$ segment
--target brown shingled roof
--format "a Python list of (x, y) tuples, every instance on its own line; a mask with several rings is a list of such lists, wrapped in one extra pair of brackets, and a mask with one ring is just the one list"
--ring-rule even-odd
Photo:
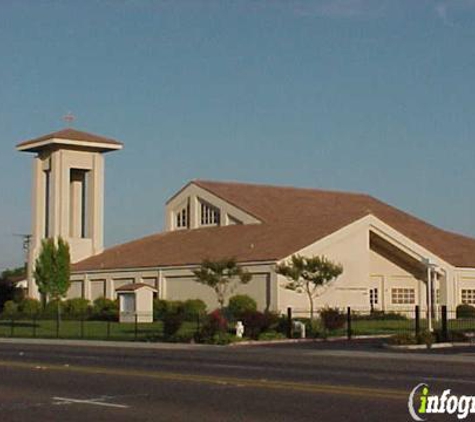
[(475, 239), (442, 230), (367, 195), (363, 194), (283, 187), (203, 181), (198, 180), (193, 183), (261, 219), (262, 224), (228, 226), (169, 232), (154, 235), (108, 249), (101, 254), (87, 259), (75, 265), (74, 272), (93, 270), (198, 264), (205, 258), (235, 257), (240, 262), (279, 260), (369, 214), (373, 214), (384, 222), (455, 266), (475, 267)]
[(129, 284), (116, 288), (116, 292), (132, 292), (141, 288), (145, 288), (145, 287), (156, 291), (157, 290), (153, 287), (147, 284), (141, 283), (132, 283), (130, 284)]
[(63, 139), (76, 140), (84, 142), (99, 143), (108, 144), (118, 146), (123, 144), (113, 139), (98, 135), (70, 128), (67, 128), (62, 130), (55, 132), (33, 139), (22, 142), (17, 145), (17, 148), (25, 147), (44, 141), (55, 138), (59, 139)]

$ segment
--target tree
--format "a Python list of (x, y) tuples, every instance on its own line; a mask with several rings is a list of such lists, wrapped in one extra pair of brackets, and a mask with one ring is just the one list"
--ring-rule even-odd
[(48, 297), (48, 300), (57, 302), (58, 322), (60, 315), (60, 301), (65, 297), (70, 285), (70, 256), (69, 245), (60, 236), (56, 241), (53, 239), (43, 239), (40, 253), (35, 263), (34, 277), (40, 293)]
[(284, 262), (276, 266), (276, 272), (286, 277), (291, 282), (285, 287), (291, 290), (301, 293), (306, 293), (309, 301), (311, 320), (314, 316), (314, 299), (319, 296), (321, 288), (326, 286), (331, 281), (343, 273), (343, 267), (339, 264), (333, 262), (322, 256), (305, 257), (298, 255), (294, 255), (290, 258), (290, 262)]
[(214, 261), (208, 260), (204, 260), (198, 269), (193, 271), (196, 278), (196, 281), (209, 287), (215, 291), (221, 310), (224, 306), (227, 296), (235, 290), (238, 284), (246, 284), (250, 282), (253, 276), (248, 271), (244, 270), (239, 266), (234, 258), (230, 258)]
[(23, 276), (26, 277), (25, 270), (24, 266), (12, 269), (7, 269), (2, 272), (0, 276), (0, 311), (2, 310), (5, 302), (12, 300), (19, 302), (23, 297), (23, 289), (16, 287), (17, 279)]

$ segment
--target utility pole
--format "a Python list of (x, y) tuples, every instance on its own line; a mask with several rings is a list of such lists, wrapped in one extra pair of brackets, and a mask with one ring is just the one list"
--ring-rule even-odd
[(25, 269), (27, 269), (29, 258), (31, 247), (32, 234), (13, 234), (13, 236), (17, 237), (21, 237), (23, 240), (22, 249), (23, 247), (24, 257)]
[(12, 235), (16, 237), (20, 237), (24, 240), (22, 246), (24, 254), (24, 264), (25, 274), (27, 282), (27, 291), (29, 291), (30, 287), (30, 281), (31, 275), (30, 273), (32, 269), (30, 267), (29, 262), (31, 247), (32, 239), (32, 235), (30, 234), (14, 234)]

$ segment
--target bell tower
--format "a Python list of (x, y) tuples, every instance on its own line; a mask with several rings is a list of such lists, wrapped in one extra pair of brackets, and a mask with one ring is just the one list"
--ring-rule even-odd
[(115, 140), (69, 128), (18, 144), (17, 151), (35, 153), (33, 166), (32, 211), (32, 235), (28, 269), (28, 297), (39, 298), (38, 290), (32, 276), (33, 266), (40, 249), (42, 239), (62, 237), (70, 244), (71, 260), (74, 263), (103, 251), (104, 168), (104, 153), (122, 149), (123, 144)]

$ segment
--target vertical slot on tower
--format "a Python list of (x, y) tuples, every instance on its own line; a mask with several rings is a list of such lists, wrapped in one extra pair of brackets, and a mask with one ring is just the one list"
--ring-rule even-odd
[(88, 182), (88, 170), (72, 169), (70, 171), (70, 236), (73, 238), (89, 238), (89, 231)]
[(51, 197), (51, 181), (50, 170), (44, 171), (45, 187), (44, 210), (44, 237), (49, 239), (50, 235), (50, 227)]

